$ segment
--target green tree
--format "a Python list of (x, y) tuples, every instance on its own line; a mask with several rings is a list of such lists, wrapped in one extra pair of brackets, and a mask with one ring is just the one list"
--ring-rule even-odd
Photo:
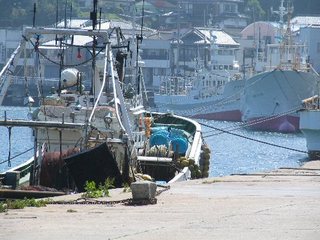
[(250, 17), (252, 22), (260, 20), (264, 20), (265, 14), (266, 14), (262, 7), (261, 8), (260, 1), (258, 0), (247, 0), (246, 3), (246, 9), (247, 13)]
[(56, 21), (56, 14), (58, 8), (59, 17), (58, 21), (64, 19), (65, 14), (65, 10), (67, 10), (68, 18), (70, 18), (70, 10), (72, 4), (72, 17), (77, 17), (79, 13), (78, 1), (74, 0), (9, 0), (0, 0), (0, 7), (1, 11), (0, 20), (0, 25), (3, 27), (19, 27), (25, 25), (32, 25), (33, 21), (33, 14), (34, 4), (36, 4), (36, 18), (35, 18), (37, 26), (42, 26), (54, 24)]

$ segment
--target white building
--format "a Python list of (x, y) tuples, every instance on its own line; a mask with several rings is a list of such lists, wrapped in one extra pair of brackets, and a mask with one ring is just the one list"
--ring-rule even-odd
[(21, 37), (22, 31), (17, 29), (0, 29), (0, 64), (4, 64), (10, 57), (11, 55), (17, 47), (20, 41)]
[(314, 69), (319, 73), (320, 73), (320, 25), (311, 25), (300, 28), (298, 38), (302, 44), (303, 43), (307, 45), (309, 50), (309, 60)]

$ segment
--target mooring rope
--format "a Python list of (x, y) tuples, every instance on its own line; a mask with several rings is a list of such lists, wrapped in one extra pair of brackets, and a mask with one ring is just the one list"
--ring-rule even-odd
[[(256, 139), (239, 134), (235, 133), (225, 130), (202, 123), (198, 123), (204, 126), (218, 131), (232, 135), (243, 138), (249, 140), (261, 143), (272, 146), (285, 149), (288, 150), (294, 151), (302, 153), (309, 153), (306, 151), (300, 150), (292, 148), (279, 145), (264, 141)], [(203, 137), (206, 138), (211, 136), (206, 136), (208, 137)]]

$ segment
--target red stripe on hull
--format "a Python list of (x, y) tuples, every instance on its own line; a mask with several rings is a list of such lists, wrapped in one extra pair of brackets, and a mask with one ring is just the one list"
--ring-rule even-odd
[[(299, 117), (291, 116), (282, 116), (284, 117), (275, 118), (277, 119), (267, 120), (267, 121), (262, 118), (249, 119), (246, 123), (251, 124), (253, 124), (247, 127), (250, 129), (260, 131), (270, 131), (274, 132), (291, 133), (298, 132), (299, 130)], [(259, 123), (254, 123), (257, 122)]]
[(190, 117), (200, 119), (212, 120), (225, 121), (241, 121), (241, 112), (238, 110), (231, 110), (233, 111), (216, 112), (212, 113), (198, 114), (190, 116)]

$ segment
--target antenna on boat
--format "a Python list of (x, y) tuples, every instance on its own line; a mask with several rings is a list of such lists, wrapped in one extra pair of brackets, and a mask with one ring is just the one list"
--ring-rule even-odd
[(99, 30), (101, 30), (102, 14), (102, 9), (100, 6), (99, 13)]
[(64, 28), (67, 28), (67, 2), (68, 0), (65, 1), (64, 17)]
[[(58, 25), (59, 11), (58, 6), (59, 8), (59, 5), (58, 0), (56, 0), (56, 22), (55, 26), (57, 29)], [(56, 46), (58, 41), (57, 37), (57, 33), (55, 36), (55, 44)]]
[(138, 33), (136, 36), (137, 41), (136, 46), (137, 47), (136, 52), (136, 58), (137, 74), (137, 94), (140, 94), (141, 75), (141, 69), (139, 65), (139, 43), (141, 44), (143, 40), (143, 34), (144, 16), (144, 9), (145, 1), (143, 0), (142, 3), (142, 10), (141, 23), (140, 36)]
[(33, 12), (33, 27), (35, 27), (35, 23), (36, 17), (35, 19), (36, 15), (36, 3), (34, 3)]
[(73, 7), (72, 2), (70, 5), (70, 29), (72, 27), (71, 23), (72, 19)]
[(97, 0), (93, 0), (93, 10), (94, 11), (90, 12), (90, 20), (92, 20), (92, 27), (94, 31), (96, 29), (97, 21)]
[[(91, 87), (91, 91), (90, 91), (94, 96), (94, 88), (95, 75), (96, 58), (95, 60), (96, 51), (95, 46), (96, 48), (96, 36), (93, 36), (92, 53), (92, 72)], [(97, 1), (99, 0), (93, 0), (93, 10), (94, 11), (90, 12), (90, 20), (92, 20), (92, 29), (94, 30), (96, 29), (97, 21)]]

